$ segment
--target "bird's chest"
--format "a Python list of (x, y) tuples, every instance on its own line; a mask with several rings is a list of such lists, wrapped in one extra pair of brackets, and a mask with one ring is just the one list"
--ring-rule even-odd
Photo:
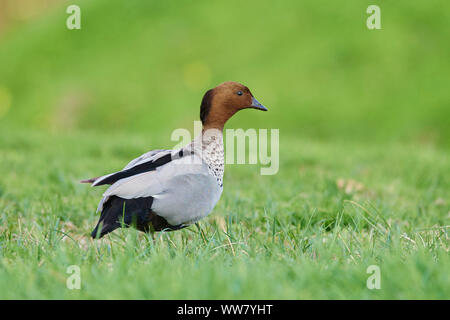
[(222, 140), (215, 139), (208, 143), (204, 143), (202, 149), (202, 153), (201, 157), (208, 167), (209, 173), (216, 178), (218, 184), (221, 188), (223, 185), (224, 163), (224, 150)]

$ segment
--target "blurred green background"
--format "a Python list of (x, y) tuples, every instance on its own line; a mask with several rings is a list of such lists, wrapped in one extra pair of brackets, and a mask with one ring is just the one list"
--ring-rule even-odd
[[(293, 1), (115, 1), (107, 0), (85, 1), (1, 0), (0, 49), (0, 123), (3, 127), (28, 128), (57, 132), (84, 130), (107, 132), (144, 132), (167, 140), (173, 129), (180, 127), (192, 128), (192, 121), (198, 119), (200, 100), (206, 90), (226, 80), (240, 81), (250, 87), (256, 97), (270, 109), (270, 113), (244, 112), (231, 120), (228, 127), (280, 128), (282, 135), (329, 140), (341, 139), (368, 142), (388, 140), (448, 147), (450, 135), (449, 123), (450, 115), (450, 3), (444, 0), (420, 1)], [(80, 5), (82, 13), (82, 30), (66, 29), (66, 9), (69, 4)], [(368, 30), (366, 9), (369, 4), (378, 4), (381, 8), (382, 30)]]

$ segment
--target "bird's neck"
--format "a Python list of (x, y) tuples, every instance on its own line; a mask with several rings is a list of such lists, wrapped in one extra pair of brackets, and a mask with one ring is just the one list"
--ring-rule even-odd
[(236, 110), (225, 106), (213, 105), (203, 125), (203, 131), (211, 130), (213, 129), (218, 130), (222, 132), (224, 128), (225, 123), (236, 113)]
[(192, 148), (196, 152), (202, 155), (202, 158), (208, 155), (208, 150), (220, 150), (223, 154), (223, 131), (219, 129), (215, 128), (211, 128), (207, 129), (204, 127), (202, 131), (201, 135), (197, 136), (190, 144), (190, 148)]
[(212, 148), (215, 149), (220, 148), (218, 149), (223, 149), (223, 130), (222, 130), (218, 128), (211, 128), (207, 129), (203, 128), (200, 140), (202, 144), (202, 148), (203, 150)]
[(216, 120), (218, 121), (213, 121), (205, 123), (202, 130), (203, 133), (209, 130), (217, 130), (221, 132), (223, 132), (224, 126), (226, 121), (220, 120), (222, 121)]

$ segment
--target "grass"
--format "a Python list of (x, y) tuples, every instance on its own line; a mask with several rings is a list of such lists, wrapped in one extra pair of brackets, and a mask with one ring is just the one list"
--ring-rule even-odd
[[(24, 11), (0, 36), (0, 289), (0, 298), (71, 298), (190, 298), (334, 298), (379, 299), (383, 298), (444, 299), (450, 298), (449, 256), (450, 194), (450, 114), (448, 88), (450, 81), (449, 2), (442, 0), (381, 2), (382, 30), (366, 29), (366, 8), (372, 1), (298, 1), (268, 2), (253, 0), (207, 1), (73, 0), (59, 1), (42, 15), (23, 21), (30, 14)], [(88, 237), (98, 218), (94, 211), (104, 188), (91, 188), (77, 181), (120, 169), (131, 159), (151, 149), (171, 147), (170, 134), (175, 128), (192, 128), (192, 121), (198, 118), (200, 99), (206, 90), (226, 80), (235, 80), (247, 84), (260, 102), (269, 107), (269, 113), (241, 112), (228, 123), (229, 128), (274, 128), (280, 130), (280, 171), (274, 176), (260, 176), (258, 165), (226, 165), (223, 196), (209, 217), (182, 231), (158, 234), (155, 239), (130, 229), (120, 230), (97, 242)], [(82, 30), (67, 31), (65, 9), (68, 4), (79, 4), (82, 11)], [(381, 271), (381, 290), (369, 290), (366, 286), (368, 266), (377, 264)], [(81, 268), (81, 290), (68, 290), (66, 269), (73, 264)]]
[[(448, 298), (450, 294), (449, 267), (449, 168), (448, 154), (433, 148), (418, 149), (411, 145), (370, 146), (342, 143), (324, 143), (285, 137), (280, 153), (280, 173), (273, 176), (260, 176), (257, 166), (229, 165), (226, 169), (224, 194), (212, 214), (195, 226), (174, 233), (160, 233), (154, 238), (130, 229), (123, 229), (99, 241), (89, 240), (89, 234), (97, 219), (95, 207), (103, 190), (79, 184), (78, 179), (119, 169), (127, 160), (152, 147), (159, 147), (150, 137), (117, 135), (113, 138), (92, 133), (74, 133), (62, 136), (39, 132), (16, 132), (11, 129), (1, 135), (1, 173), (2, 178), (0, 204), (0, 287), (5, 288), (0, 295), (2, 299), (23, 298), (160, 298), (164, 299), (229, 298), (297, 299), (310, 298), (411, 298), (416, 299)], [(381, 267), (381, 290), (370, 290), (366, 287), (367, 269), (371, 264)], [(66, 289), (67, 269), (71, 264), (81, 267), (81, 290)]]

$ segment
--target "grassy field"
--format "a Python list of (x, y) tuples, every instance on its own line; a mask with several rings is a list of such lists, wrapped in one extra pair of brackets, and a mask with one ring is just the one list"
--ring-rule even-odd
[[(448, 224), (449, 218), (449, 176), (450, 168), (448, 155), (432, 148), (417, 151), (414, 146), (397, 145), (369, 146), (341, 143), (326, 143), (307, 140), (284, 140), (288, 147), (281, 149), (281, 170), (276, 176), (260, 176), (255, 166), (229, 165), (226, 169), (224, 195), (212, 215), (195, 226), (179, 232), (158, 234), (155, 239), (125, 228), (100, 241), (92, 241), (87, 235), (96, 222), (95, 207), (102, 191), (77, 183), (78, 179), (118, 169), (129, 159), (157, 143), (149, 135), (128, 137), (120, 134), (114, 137), (90, 134), (75, 134), (62, 137), (32, 132), (6, 132), (2, 130), (1, 141), (1, 244), (0, 285), (2, 298), (338, 298), (449, 298), (450, 284), (448, 273), (450, 269)], [(80, 265), (82, 272), (82, 290), (67, 290), (66, 285), (66, 268), (71, 265)], [(369, 290), (366, 286), (368, 265), (378, 265), (381, 270), (381, 290)]]
[[(450, 105), (448, 86), (450, 82), (449, 3), (442, 1), (382, 3), (382, 30), (368, 31), (365, 25), (367, 2), (303, 1), (268, 2), (154, 1), (97, 1), (69, 1), (82, 7), (83, 30), (69, 31), (65, 28), (65, 6), (59, 3), (40, 16), (10, 26), (0, 37), (0, 299), (156, 298), (167, 299), (321, 299), (450, 298), (450, 151)], [(269, 112), (244, 111), (231, 120), (227, 128), (275, 128), (280, 130), (280, 171), (274, 176), (260, 176), (259, 165), (226, 165), (223, 196), (210, 216), (196, 225), (177, 232), (157, 234), (155, 238), (130, 229), (119, 230), (96, 242), (88, 237), (99, 217), (94, 212), (104, 188), (92, 188), (77, 181), (120, 169), (130, 160), (151, 149), (171, 147), (170, 134), (176, 128), (192, 129), (192, 122), (198, 118), (200, 99), (206, 90), (227, 79), (246, 83), (258, 99), (269, 108)], [(68, 267), (74, 265), (81, 267), (81, 290), (67, 289)], [(377, 265), (381, 273), (381, 289), (367, 289), (368, 266)]]

